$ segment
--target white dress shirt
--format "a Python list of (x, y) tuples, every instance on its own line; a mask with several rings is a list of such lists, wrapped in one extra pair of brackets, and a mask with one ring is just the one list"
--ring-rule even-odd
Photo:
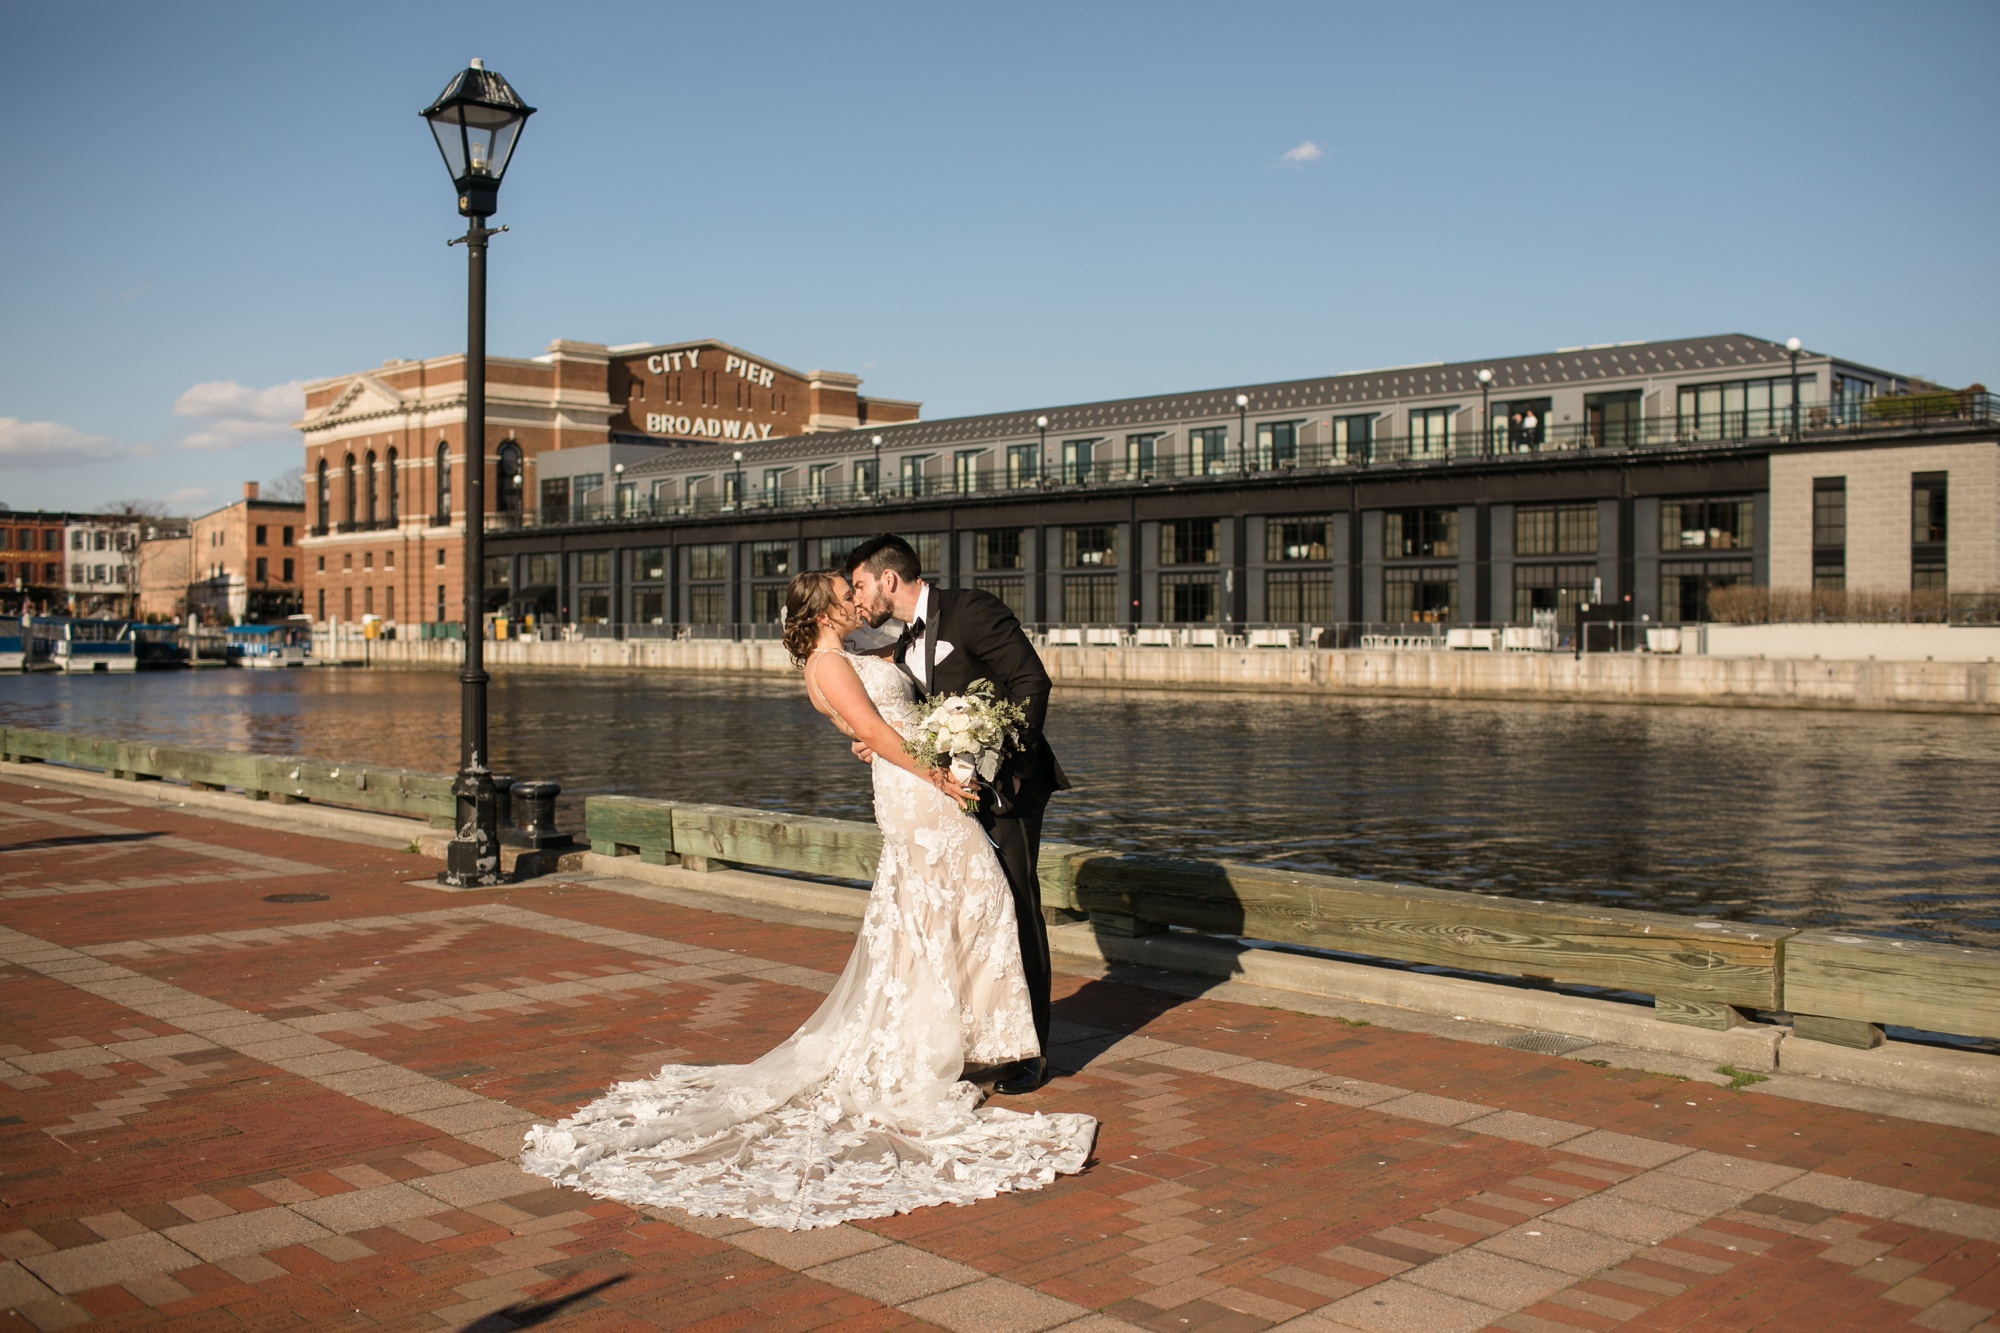
[[(924, 635), (920, 635), (913, 639), (905, 655), (905, 666), (925, 689), (929, 686), (923, 645)], [(911, 625), (922, 619), (927, 625), (925, 635), (934, 632), (928, 623), (931, 606), (931, 586), (925, 581), (921, 586)]]

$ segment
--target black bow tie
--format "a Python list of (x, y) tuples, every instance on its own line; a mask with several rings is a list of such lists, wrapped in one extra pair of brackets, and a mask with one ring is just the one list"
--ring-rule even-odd
[(897, 649), (899, 653), (907, 650), (910, 644), (923, 635), (927, 624), (923, 617), (918, 617), (907, 625), (897, 640)]

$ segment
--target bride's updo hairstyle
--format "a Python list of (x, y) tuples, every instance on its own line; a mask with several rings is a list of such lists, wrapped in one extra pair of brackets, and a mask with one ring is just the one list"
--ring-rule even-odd
[(838, 599), (838, 574), (830, 570), (808, 570), (795, 575), (786, 589), (783, 641), (795, 667), (803, 667), (816, 644), (820, 629), (817, 618), (827, 613)]

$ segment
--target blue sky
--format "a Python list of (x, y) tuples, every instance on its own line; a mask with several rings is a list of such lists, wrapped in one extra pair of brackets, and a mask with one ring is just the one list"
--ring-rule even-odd
[(86, 508), (133, 496), (198, 513), (298, 464), (298, 382), (462, 347), (464, 272), (450, 185), (417, 113), (469, 57), (481, 56), (538, 107), (505, 184), (493, 259), (490, 349), (533, 356), (557, 336), (615, 343), (717, 336), (793, 367), (855, 370), (876, 394), (922, 399), (930, 417), (1624, 340), (1745, 331), (1956, 384), (2000, 381), (1996, 48), (2000, 5), (1212, 4), (132, 4), (7, 2), (0, 25), (0, 502)]

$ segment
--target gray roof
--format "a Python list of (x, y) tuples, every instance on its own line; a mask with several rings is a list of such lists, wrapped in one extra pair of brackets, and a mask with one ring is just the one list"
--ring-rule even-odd
[(1480, 394), (1476, 373), (1481, 367), (1493, 371), (1492, 395), (1503, 400), (1511, 393), (1603, 381), (1705, 372), (1728, 373), (1790, 364), (1783, 344), (1733, 332), (1703, 338), (1599, 346), (1517, 356), (1353, 372), (1325, 377), (963, 417), (901, 423), (738, 444), (727, 442), (671, 450), (628, 469), (628, 474), (680, 471), (693, 467), (734, 468), (730, 453), (741, 448), (745, 466), (869, 452), (874, 434), (882, 435), (884, 450), (1038, 438), (1037, 416), (1047, 416), (1050, 437), (1205, 419), (1223, 420), (1237, 416), (1236, 395), (1248, 396), (1248, 414), (1365, 406), (1432, 396)]

